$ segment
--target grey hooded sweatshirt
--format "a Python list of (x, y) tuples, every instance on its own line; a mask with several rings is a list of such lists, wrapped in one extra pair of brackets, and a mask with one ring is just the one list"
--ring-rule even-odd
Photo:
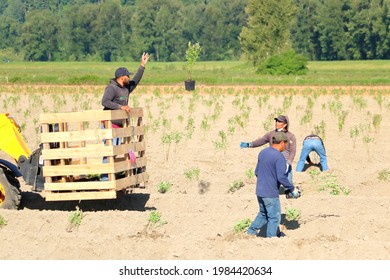
[[(296, 154), (296, 138), (294, 134), (289, 131), (288, 132), (289, 124), (289, 120), (287, 116), (286, 115), (287, 123), (287, 124), (283, 132), (285, 132), (287, 137), (289, 141), (288, 141), (286, 149), (282, 152), (288, 164), (291, 165), (293, 161)], [(260, 138), (257, 139), (250, 143), (250, 147), (255, 148), (255, 147), (259, 147), (267, 143), (271, 146), (272, 144), (272, 138), (275, 132), (277, 132), (276, 130), (272, 130)]]
[[(143, 75), (145, 67), (139, 66), (138, 70), (134, 77), (129, 83), (129, 84), (123, 87), (116, 82), (115, 78), (110, 80), (110, 82), (107, 86), (103, 95), (101, 104), (104, 106), (103, 110), (119, 110), (123, 106), (128, 105), (129, 96), (132, 91), (136, 88), (140, 81)], [(122, 121), (115, 120), (111, 122), (119, 126), (122, 126)]]

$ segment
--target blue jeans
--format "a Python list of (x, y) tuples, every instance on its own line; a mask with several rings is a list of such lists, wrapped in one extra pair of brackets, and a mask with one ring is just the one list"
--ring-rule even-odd
[[(113, 138), (112, 141), (112, 145), (114, 146), (118, 146), (120, 143), (121, 138)], [(100, 181), (108, 181), (108, 174), (101, 174), (100, 177)], [(108, 162), (107, 157), (103, 157), (102, 163), (106, 163)], [(105, 128), (103, 124), (101, 124), (101, 128), (103, 129)], [(103, 142), (106, 146), (106, 140), (103, 140)]]
[(328, 167), (326, 154), (325, 149), (320, 139), (307, 139), (305, 140), (304, 140), (302, 149), (299, 161), (298, 161), (296, 169), (297, 172), (302, 172), (304, 168), (305, 161), (310, 152), (314, 151), (318, 154), (320, 158), (321, 170), (324, 171), (328, 170)]
[(248, 229), (247, 233), (253, 235), (257, 235), (262, 227), (267, 224), (266, 237), (276, 237), (278, 233), (279, 227), (281, 220), (281, 207), (279, 198), (264, 198), (257, 196), (258, 201), (260, 210), (254, 221), (253, 221)]

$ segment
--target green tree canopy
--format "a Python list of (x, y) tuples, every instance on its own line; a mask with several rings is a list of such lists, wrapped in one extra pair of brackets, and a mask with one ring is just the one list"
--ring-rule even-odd
[(108, 0), (99, 6), (99, 10), (97, 18), (95, 23), (96, 25), (92, 33), (97, 38), (95, 48), (96, 51), (103, 61), (113, 61), (118, 60), (121, 56), (121, 47), (123, 43), (124, 45), (122, 34), (122, 21), (127, 19), (126, 18), (122, 18), (121, 7), (119, 0)]
[(91, 54), (95, 52), (96, 38), (93, 33), (94, 29), (95, 21), (98, 15), (98, 5), (89, 4), (87, 5), (73, 5), (65, 8), (60, 23), (60, 34), (59, 39), (61, 47), (60, 59), (74, 61), (84, 60)]
[(240, 35), (240, 40), (243, 52), (248, 59), (253, 62), (254, 65), (257, 65), (272, 55), (281, 53), (289, 49), (291, 45), (290, 40), (290, 26), (296, 9), (292, 0), (249, 0), (248, 4), (245, 10), (248, 15), (248, 21), (246, 26), (244, 26)]
[(236, 60), (245, 57), (257, 65), (269, 57), (291, 48), (311, 60), (382, 59), (390, 59), (390, 0), (205, 0), (151, 0), (147, 1), (135, 0), (0, 0), (0, 50), (3, 55), (19, 59), (23, 57), (29, 60), (72, 60), (76, 61), (95, 60), (101, 61), (138, 60), (143, 51), (151, 53), (151, 60), (164, 61), (184, 61), (187, 42), (199, 42), (202, 46), (200, 60)]
[(54, 55), (58, 50), (58, 43), (57, 39), (58, 27), (58, 19), (56, 15), (52, 12), (48, 10), (44, 10), (40, 11), (36, 10), (28, 13), (24, 24), (22, 29), (23, 33), (21, 37), (21, 41), (25, 52), (25, 60), (33, 60), (50, 61), (54, 59)]

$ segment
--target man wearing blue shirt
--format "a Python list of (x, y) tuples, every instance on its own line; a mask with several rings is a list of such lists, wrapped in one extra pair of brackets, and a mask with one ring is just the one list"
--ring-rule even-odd
[(271, 146), (261, 151), (258, 156), (258, 160), (255, 172), (257, 178), (256, 189), (257, 200), (258, 200), (260, 210), (257, 216), (248, 229), (247, 233), (253, 235), (258, 235), (260, 229), (267, 223), (267, 228), (266, 237), (274, 237), (278, 236), (279, 227), (281, 220), (281, 209), (279, 195), (279, 187), (281, 183), (287, 192), (291, 193), (291, 198), (297, 198), (300, 196), (300, 192), (295, 190), (295, 188), (289, 180), (286, 174), (286, 170), (287, 166), (285, 157), (283, 156), (282, 151), (286, 148), (288, 141), (286, 134), (282, 132), (277, 132), (273, 135)]

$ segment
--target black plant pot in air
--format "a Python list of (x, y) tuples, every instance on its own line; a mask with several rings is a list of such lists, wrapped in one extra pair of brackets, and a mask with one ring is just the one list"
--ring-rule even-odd
[(193, 91), (195, 88), (195, 80), (186, 80), (185, 82), (184, 80), (185, 86), (185, 90), (189, 91)]

